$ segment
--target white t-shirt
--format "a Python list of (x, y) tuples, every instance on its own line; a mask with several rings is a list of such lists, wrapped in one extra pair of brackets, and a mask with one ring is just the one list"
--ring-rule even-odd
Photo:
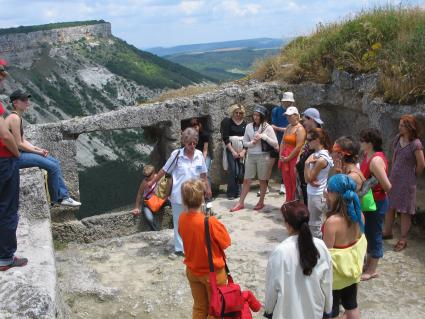
[[(321, 150), (317, 152), (316, 152), (311, 156), (313, 156), (318, 159), (319, 158), (324, 158), (327, 162), (327, 166), (320, 171), (318, 175), (316, 181), (321, 185), (318, 187), (314, 187), (309, 184), (311, 183), (308, 183), (307, 188), (307, 194), (310, 195), (315, 195), (315, 196), (319, 195), (323, 196), (323, 193), (327, 186), (327, 182), (330, 169), (333, 167), (333, 161), (330, 155), (328, 150)], [(314, 162), (310, 164), (310, 169), (314, 166)]]
[[(181, 191), (181, 187), (184, 182), (193, 179), (198, 179), (202, 173), (207, 173), (207, 169), (204, 157), (201, 151), (195, 149), (194, 155), (192, 160), (187, 157), (184, 153), (184, 148), (181, 148), (172, 152), (169, 158), (163, 167), (163, 170), (168, 173), (171, 173), (173, 180), (173, 185), (170, 198), (171, 203), (182, 204)], [(178, 151), (178, 158), (176, 161), (175, 159)]]

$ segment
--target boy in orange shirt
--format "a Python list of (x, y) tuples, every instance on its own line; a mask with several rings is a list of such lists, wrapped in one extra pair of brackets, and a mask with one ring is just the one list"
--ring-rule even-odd
[[(198, 319), (215, 318), (208, 315), (209, 303), (211, 292), (211, 287), (209, 283), (209, 268), (207, 250), (205, 239), (204, 219), (205, 215), (201, 210), (201, 206), (204, 200), (205, 185), (203, 181), (199, 180), (191, 180), (184, 183), (181, 190), (183, 203), (188, 210), (180, 215), (178, 230), (183, 242), (185, 256), (186, 272), (191, 289), (194, 301), (193, 308), (192, 319)], [(222, 285), (227, 283), (227, 276), (224, 266), (225, 264), (222, 252), (231, 245), (231, 239), (224, 225), (218, 221), (215, 217), (210, 217), (209, 222), (211, 241), (213, 262), (217, 278), (217, 284)]]

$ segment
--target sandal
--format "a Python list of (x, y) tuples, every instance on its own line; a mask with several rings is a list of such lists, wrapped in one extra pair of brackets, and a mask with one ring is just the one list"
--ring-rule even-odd
[(255, 207), (254, 206), (254, 210), (258, 210), (256, 211), (263, 209), (265, 205), (263, 204), (257, 203)]
[(403, 250), (407, 247), (407, 241), (402, 239), (400, 239), (394, 247), (393, 249), (395, 252), (399, 252)]
[(244, 205), (239, 203), (237, 203), (234, 207), (230, 209), (230, 212), (233, 212), (238, 211), (242, 209), (244, 209)]

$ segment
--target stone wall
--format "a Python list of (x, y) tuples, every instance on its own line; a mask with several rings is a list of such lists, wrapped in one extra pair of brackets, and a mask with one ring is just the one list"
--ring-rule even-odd
[(73, 42), (82, 39), (95, 37), (106, 38), (111, 36), (111, 24), (107, 22), (98, 24), (54, 29), (43, 31), (38, 31), (26, 33), (15, 33), (3, 35), (0, 35), (0, 56), (12, 65), (18, 65), (28, 67), (32, 64), (33, 58), (41, 53), (42, 46), (47, 44), (52, 45), (58, 45)]
[[(418, 117), (419, 121), (425, 122), (425, 105), (390, 105), (373, 96), (376, 85), (376, 75), (358, 76), (334, 72), (332, 84), (322, 84), (306, 83), (295, 85), (276, 83), (251, 83), (243, 85), (229, 84), (216, 91), (186, 98), (180, 98), (163, 102), (129, 107), (106, 113), (49, 124), (32, 126), (28, 130), (27, 137), (35, 143), (50, 150), (52, 154), (61, 160), (65, 179), (72, 195), (78, 198), (78, 180), (76, 156), (76, 142), (79, 136), (90, 132), (136, 128), (143, 128), (156, 134), (159, 142), (155, 147), (152, 156), (152, 162), (160, 169), (172, 150), (179, 146), (181, 122), (194, 117), (209, 117), (214, 132), (212, 141), (215, 158), (211, 172), (212, 183), (216, 185), (224, 183), (225, 173), (221, 167), (222, 144), (219, 130), (222, 119), (227, 116), (226, 111), (228, 106), (238, 101), (242, 102), (247, 107), (247, 119), (249, 120), (254, 104), (261, 103), (270, 107), (279, 103), (279, 97), (283, 91), (293, 91), (300, 111), (310, 107), (319, 108), (325, 122), (325, 127), (334, 139), (342, 135), (357, 135), (361, 129), (374, 126), (383, 132), (386, 150), (391, 158), (389, 145), (397, 132), (398, 120), (402, 114), (411, 113)], [(425, 207), (425, 203), (422, 199), (424, 179), (419, 180), (418, 205), (422, 211)], [(88, 227), (76, 227), (75, 230), (82, 229), (86, 232)], [(111, 234), (118, 234), (114, 229)]]

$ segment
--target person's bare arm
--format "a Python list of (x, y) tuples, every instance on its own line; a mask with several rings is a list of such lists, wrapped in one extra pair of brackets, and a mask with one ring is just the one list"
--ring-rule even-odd
[(306, 136), (306, 132), (304, 128), (301, 127), (297, 129), (296, 134), (296, 145), (295, 147), (288, 156), (284, 160), (285, 162), (289, 162), (290, 161), (299, 154), (305, 142)]
[(15, 157), (19, 157), (20, 153), (16, 143), (12, 134), (8, 131), (6, 122), (1, 116), (0, 119), (0, 137), (3, 141), (4, 144), (7, 148)]
[(415, 151), (416, 162), (416, 166), (415, 170), (416, 176), (420, 176), (422, 173), (425, 167), (425, 162), (423, 150), (420, 149)]
[(207, 174), (206, 173), (202, 173), (201, 172), (200, 177), (204, 182), (205, 186), (205, 194), (207, 199), (210, 199), (212, 196), (212, 192), (207, 178)]
[(208, 142), (205, 142), (203, 146), (203, 153), (204, 159), (206, 159), (208, 154)]
[(386, 193), (390, 190), (392, 186), (388, 178), (386, 171), (386, 165), (384, 161), (381, 157), (377, 156), (372, 159), (372, 160), (370, 164), (370, 170), (372, 173), (376, 178)]
[(19, 117), (15, 114), (10, 114), (12, 115), (9, 115), (6, 121), (10, 129), (18, 149), (27, 152), (38, 154), (42, 156), (46, 156), (48, 155), (48, 151), (44, 149), (37, 147), (33, 145), (22, 136), (21, 135), (21, 121)]
[(146, 185), (146, 180), (142, 181), (139, 187), (136, 198), (135, 205), (132, 211), (132, 213), (134, 216), (138, 216), (140, 213), (141, 202), (142, 198)]
[(324, 225), (323, 240), (328, 248), (333, 248), (335, 244), (336, 234), (337, 228), (337, 224), (333, 217), (331, 216), (325, 221)]
[[(312, 183), (317, 180), (318, 174), (319, 176), (320, 171), (326, 167), (328, 163), (327, 162), (324, 158), (314, 159), (314, 155), (312, 153), (305, 163), (304, 174), (305, 181), (308, 183)], [(309, 164), (313, 162), (313, 166)]]

